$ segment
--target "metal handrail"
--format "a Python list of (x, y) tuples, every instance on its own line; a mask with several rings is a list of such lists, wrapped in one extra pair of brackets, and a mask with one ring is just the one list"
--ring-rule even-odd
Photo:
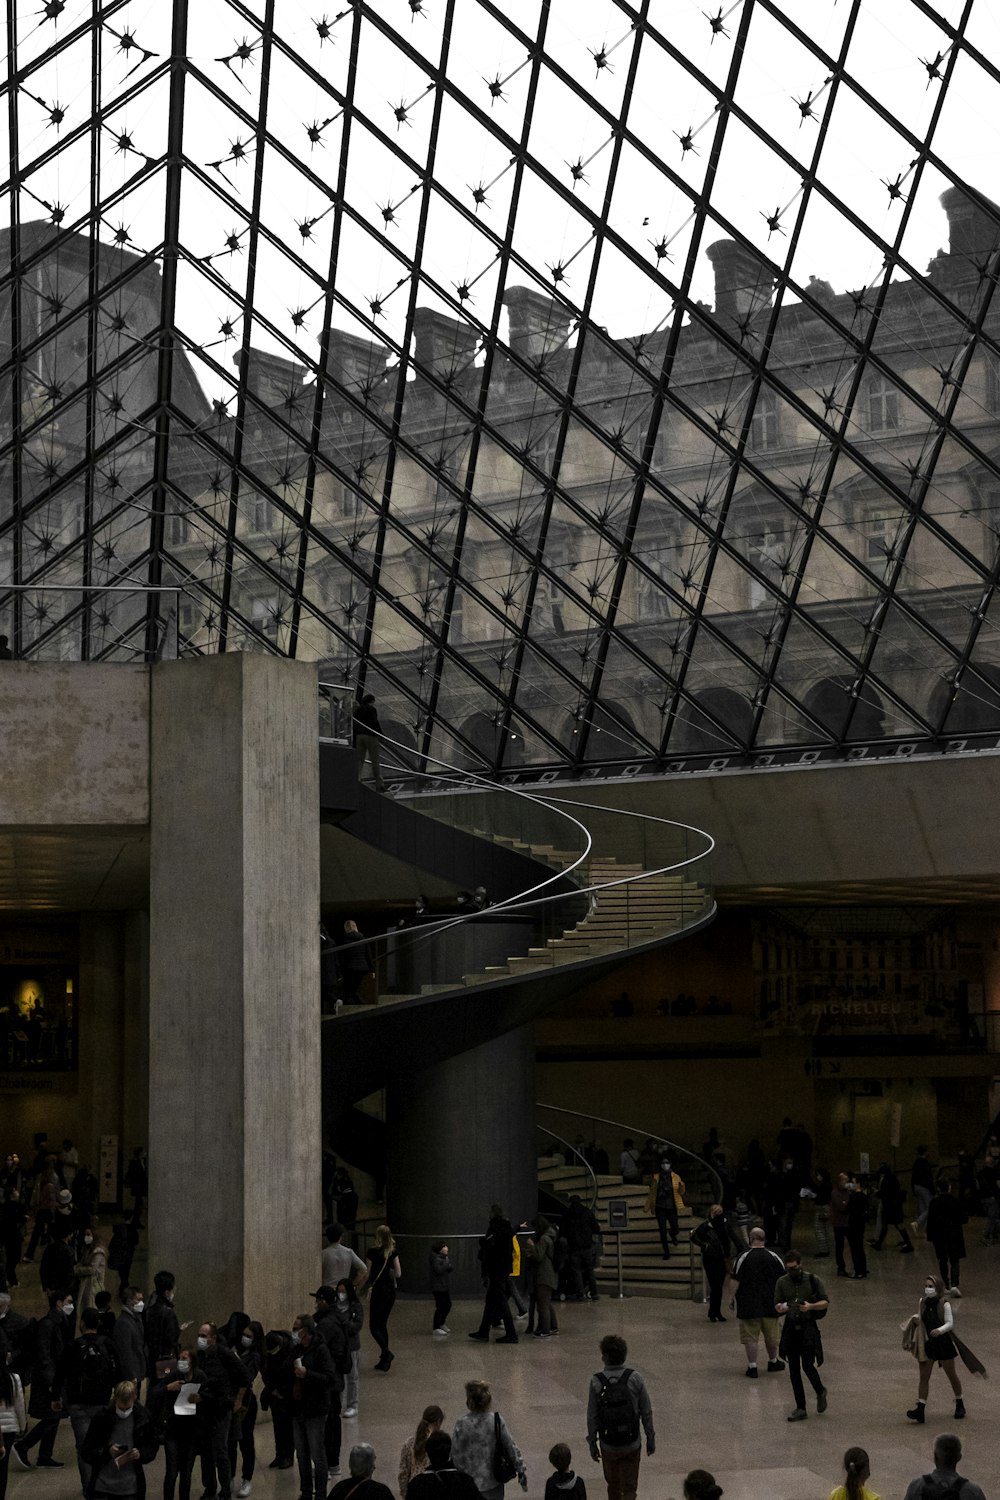
[[(589, 1179), (591, 1191), (590, 1201), (587, 1206), (592, 1213), (596, 1207), (598, 1199), (598, 1185), (596, 1176), (591, 1165), (583, 1154), (577, 1147), (554, 1132), (536, 1122), (536, 1128), (549, 1138), (557, 1142), (573, 1154), (578, 1160)], [(559, 1193), (553, 1192), (552, 1197), (562, 1197)]]
[[(599, 811), (604, 815), (631, 817), (696, 836), (705, 841), (706, 847), (699, 852), (668, 864), (608, 881), (580, 885), (571, 893), (563, 892), (542, 896), (536, 895), (555, 882), (569, 876), (586, 860), (593, 847), (593, 839), (585, 824), (567, 812), (561, 814), (583, 837), (584, 849), (572, 863), (514, 897), (506, 898), (481, 911), (464, 912), (422, 925), (412, 936), (414, 943), (428, 941), (441, 931), (499, 913), (534, 913), (544, 906), (589, 896), (592, 900), (603, 891), (640, 884), (661, 875), (675, 873), (709, 856), (715, 848), (715, 840), (710, 834), (689, 824), (623, 809), (603, 807)], [(464, 789), (498, 791), (557, 813), (561, 812), (561, 804), (593, 809), (593, 805), (559, 797), (542, 796), (524, 789), (500, 784), (429, 755), (421, 758), (443, 768), (443, 773), (407, 770), (407, 777), (446, 785), (444, 789), (449, 793)], [(323, 951), (341, 954), (378, 940), (362, 936), (350, 943), (332, 944)], [(406, 754), (414, 753), (407, 747), (383, 733), (379, 736), (384, 744)], [(713, 900), (710, 910), (701, 917), (705, 921), (714, 913), (715, 905)], [(404, 929), (393, 929), (397, 940)]]
[[(694, 1161), (699, 1169), (705, 1171), (711, 1179), (716, 1202), (721, 1201), (723, 1187), (721, 1179), (713, 1167), (694, 1152), (654, 1132), (644, 1132), (648, 1137), (657, 1141), (669, 1148), (671, 1154), (677, 1153)], [(587, 1111), (577, 1111), (558, 1106), (539, 1103), (538, 1108), (609, 1126), (633, 1138), (642, 1137), (644, 1133), (641, 1129), (623, 1122), (597, 1116)]]

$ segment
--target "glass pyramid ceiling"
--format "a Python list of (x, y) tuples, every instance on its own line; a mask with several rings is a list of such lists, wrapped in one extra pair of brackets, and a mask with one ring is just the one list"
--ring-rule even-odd
[(788, 751), (857, 754), (863, 747), (958, 743), (999, 731), (1000, 321), (996, 292), (1000, 223), (1000, 27), (990, 1), (742, 0), (722, 8), (677, 0), (361, 1), (326, 11), (307, 0), (205, 0), (152, 6), (133, 0), (10, 0), (4, 118), (10, 159), (0, 230), (0, 623), (17, 658), (133, 660), (232, 650), (270, 651), (319, 662), (323, 678), (376, 692), (384, 728), (415, 750), (493, 770), (685, 765)]

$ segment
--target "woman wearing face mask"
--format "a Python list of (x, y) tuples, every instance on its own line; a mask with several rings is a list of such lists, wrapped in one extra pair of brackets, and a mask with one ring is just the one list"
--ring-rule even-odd
[(230, 1468), (235, 1486), (236, 1480), (237, 1448), (241, 1459), (241, 1482), (235, 1493), (241, 1500), (250, 1495), (256, 1462), (255, 1441), (255, 1427), (258, 1409), (258, 1401), (253, 1387), (261, 1372), (264, 1353), (264, 1333), (261, 1323), (248, 1319), (231, 1346), (246, 1370), (246, 1385), (241, 1406), (234, 1413), (230, 1429), (229, 1444)]
[(345, 1331), (351, 1356), (351, 1371), (346, 1375), (343, 1418), (357, 1418), (359, 1403), (359, 1369), (361, 1341), (360, 1336), (364, 1323), (364, 1309), (353, 1283), (348, 1279), (341, 1279), (336, 1286), (337, 1297), (335, 1307), (335, 1312)]
[(24, 1395), (20, 1377), (10, 1369), (11, 1351), (5, 1340), (0, 1359), (0, 1500), (5, 1500), (7, 1485), (11, 1446), (25, 1430), (27, 1420)]
[(933, 1365), (938, 1362), (944, 1370), (955, 1396), (954, 1418), (961, 1419), (966, 1416), (961, 1382), (955, 1367), (956, 1358), (960, 1356), (968, 1369), (976, 1373), (985, 1374), (985, 1369), (968, 1348), (955, 1336), (952, 1303), (947, 1299), (945, 1286), (940, 1276), (927, 1274), (917, 1312), (903, 1326), (903, 1346), (917, 1358), (919, 1374), (917, 1403), (906, 1414), (909, 1420), (923, 1425), (925, 1418), (925, 1407)]
[(121, 1500), (121, 1496), (134, 1496), (136, 1500), (143, 1500), (146, 1490), (144, 1467), (155, 1458), (158, 1447), (155, 1427), (149, 1412), (136, 1400), (137, 1386), (135, 1381), (122, 1381), (115, 1387), (111, 1404), (92, 1419), (81, 1455), (93, 1472), (87, 1500)]
[(79, 1294), (78, 1307), (81, 1312), (96, 1305), (96, 1295), (105, 1289), (105, 1276), (107, 1268), (107, 1249), (95, 1231), (87, 1227), (81, 1237), (81, 1255), (73, 1270), (79, 1282)]
[(192, 1364), (189, 1349), (180, 1350), (174, 1369), (153, 1386), (149, 1395), (149, 1405), (158, 1431), (162, 1432), (165, 1463), (163, 1486), (163, 1500), (173, 1500), (179, 1481), (179, 1500), (190, 1500), (191, 1480), (194, 1463), (198, 1448), (198, 1426), (195, 1417), (188, 1415), (175, 1415), (174, 1406), (184, 1385), (192, 1381)]

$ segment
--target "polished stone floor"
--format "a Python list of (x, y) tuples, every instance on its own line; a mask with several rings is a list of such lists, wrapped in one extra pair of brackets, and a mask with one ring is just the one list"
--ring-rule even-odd
[[(922, 1243), (914, 1257), (888, 1250), (871, 1255), (872, 1275), (865, 1281), (830, 1280), (833, 1304), (823, 1326), (828, 1412), (792, 1426), (785, 1419), (792, 1406), (786, 1374), (746, 1380), (735, 1320), (711, 1326), (701, 1306), (681, 1301), (609, 1300), (560, 1308), (560, 1336), (544, 1342), (526, 1337), (515, 1347), (477, 1345), (466, 1338), (480, 1311), (471, 1304), (456, 1304), (450, 1317), (451, 1339), (430, 1338), (430, 1301), (399, 1301), (390, 1328), (396, 1359), (389, 1375), (374, 1373), (375, 1347), (364, 1337), (360, 1419), (345, 1423), (345, 1441), (372, 1441), (380, 1460), (377, 1476), (395, 1489), (398, 1450), (429, 1400), (442, 1405), (448, 1425), (462, 1412), (466, 1379), (485, 1377), (526, 1458), (530, 1497), (542, 1497), (550, 1445), (567, 1441), (595, 1500), (604, 1500), (600, 1472), (589, 1460), (584, 1441), (587, 1380), (597, 1363), (597, 1340), (608, 1331), (621, 1332), (629, 1342), (629, 1360), (644, 1372), (652, 1397), (657, 1435), (656, 1456), (642, 1461), (640, 1495), (680, 1499), (682, 1477), (692, 1467), (709, 1468), (731, 1500), (824, 1500), (841, 1476), (842, 1451), (852, 1443), (866, 1446), (872, 1460), (872, 1488), (884, 1498), (902, 1496), (909, 1478), (929, 1470), (935, 1433), (957, 1429), (966, 1448), (962, 1470), (982, 1486), (989, 1500), (1000, 1496), (1000, 1249), (982, 1249), (975, 1222), (969, 1226), (970, 1257), (963, 1271), (964, 1296), (957, 1306), (957, 1330), (985, 1364), (993, 1379), (965, 1378), (966, 1421), (954, 1424), (950, 1388), (939, 1370), (932, 1379), (927, 1425), (915, 1428), (903, 1415), (915, 1398), (916, 1365), (900, 1348), (900, 1323), (915, 1308), (931, 1253)], [(73, 1468), (11, 1473), (9, 1494), (16, 1500), (60, 1500), (80, 1493)], [(276, 1473), (265, 1466), (274, 1453), (267, 1424), (257, 1430), (263, 1462), (252, 1489), (257, 1500), (297, 1500), (295, 1471)], [(56, 1456), (72, 1460), (72, 1440), (66, 1423)], [(159, 1500), (160, 1460), (149, 1474), (149, 1495)], [(26, 1285), (18, 1305), (33, 1309), (34, 1298)], [(184, 1308), (181, 1316), (203, 1316), (201, 1310)], [(819, 1261), (815, 1269), (825, 1273), (831, 1261)]]

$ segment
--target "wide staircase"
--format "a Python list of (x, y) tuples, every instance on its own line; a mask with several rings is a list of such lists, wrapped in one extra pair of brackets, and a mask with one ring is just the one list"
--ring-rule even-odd
[[(618, 1256), (619, 1232), (609, 1229), (609, 1204), (614, 1200), (627, 1202), (629, 1228), (621, 1232), (621, 1289), (625, 1295), (683, 1299), (701, 1298), (702, 1290), (701, 1253), (690, 1244), (690, 1232), (704, 1219), (709, 1203), (717, 1200), (721, 1187), (715, 1174), (701, 1159), (673, 1143), (666, 1143), (675, 1170), (685, 1184), (686, 1212), (678, 1214), (679, 1244), (672, 1248), (670, 1261), (663, 1259), (656, 1216), (646, 1212), (649, 1183), (626, 1184), (620, 1175), (594, 1173), (583, 1159), (573, 1160), (574, 1150), (538, 1159), (538, 1186), (567, 1204), (574, 1194), (591, 1207), (602, 1229), (603, 1253), (595, 1278), (602, 1294), (616, 1295), (619, 1289)], [(540, 1106), (540, 1119), (570, 1113), (547, 1106)], [(622, 1136), (638, 1137), (638, 1133), (619, 1126)]]

